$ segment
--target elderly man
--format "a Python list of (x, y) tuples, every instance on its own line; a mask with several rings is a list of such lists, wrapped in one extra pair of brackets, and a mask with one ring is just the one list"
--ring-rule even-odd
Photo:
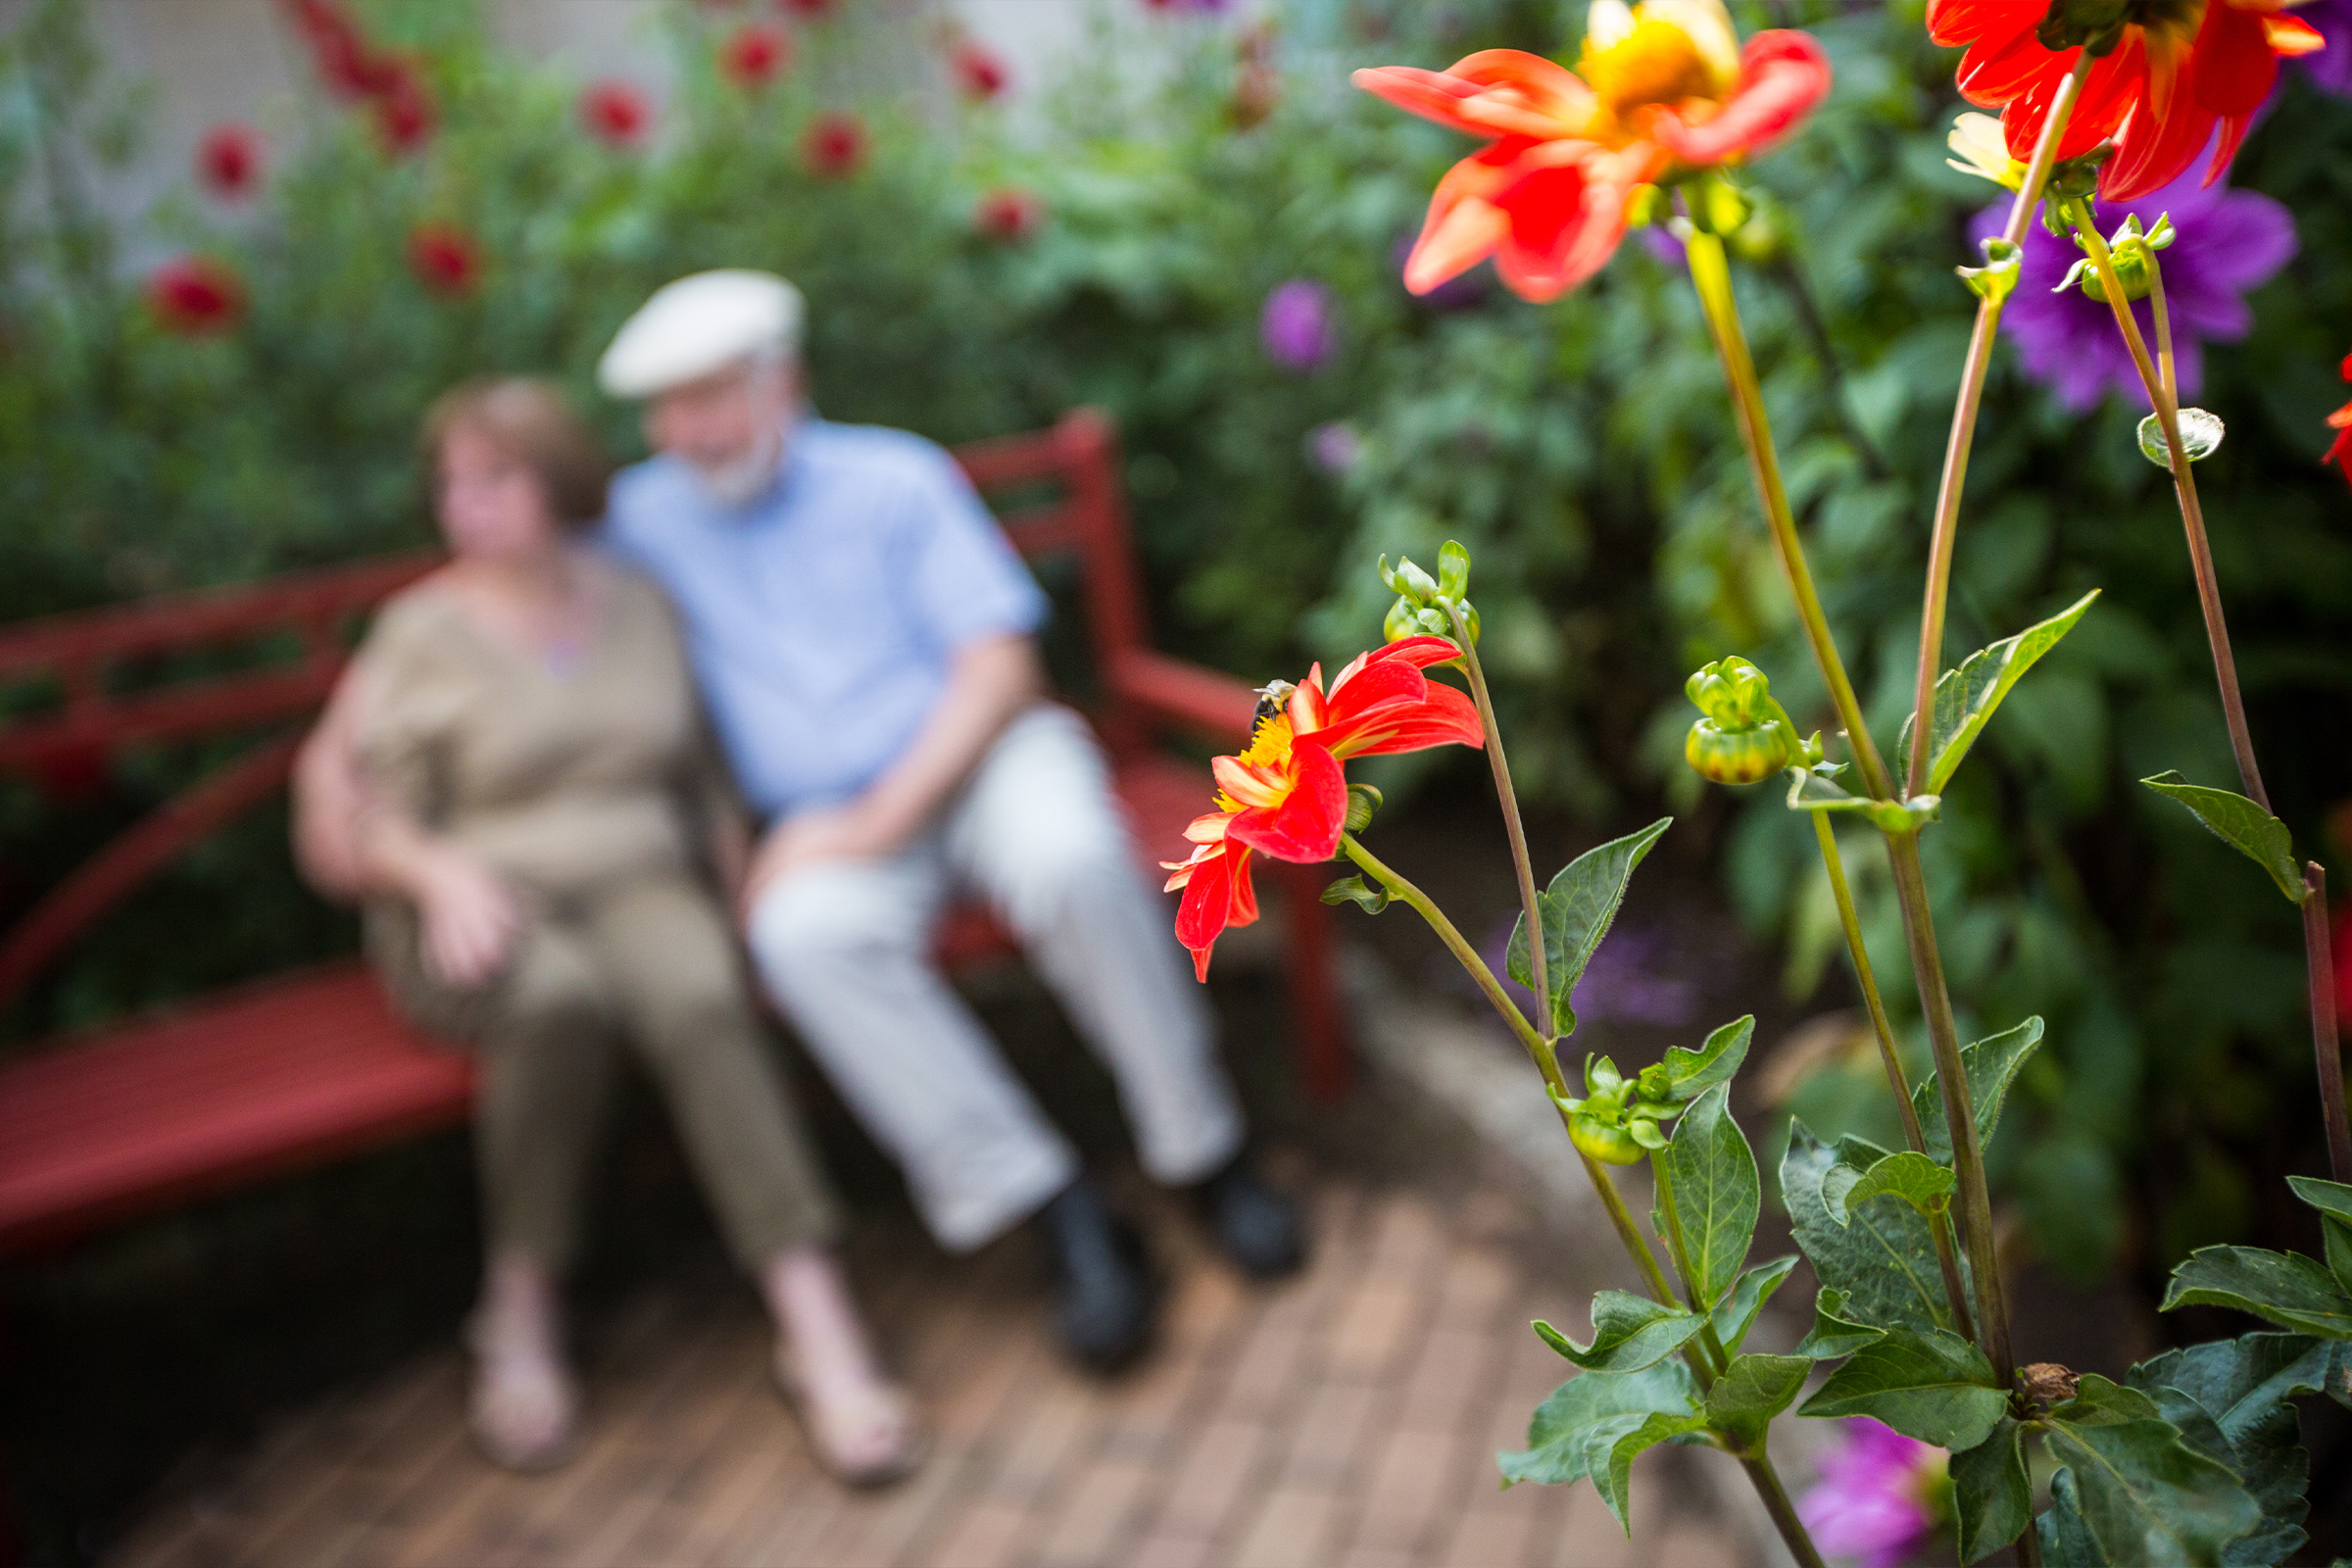
[(1163, 1184), (1196, 1189), (1207, 1224), (1234, 1262), (1257, 1277), (1295, 1268), (1302, 1250), (1296, 1209), (1257, 1180), (1244, 1153), (1244, 1120), (1215, 1054), (1212, 1024), (1170, 938), (1166, 911), (1142, 878), (1097, 745), (1074, 712), (1045, 701), (1035, 634), (1046, 600), (946, 452), (914, 435), (821, 421), (805, 408), (798, 356), (802, 299), (782, 278), (747, 270), (699, 273), (659, 290), (621, 328), (598, 368), (605, 391), (642, 402), (654, 456), (614, 481), (606, 537), (665, 586), (680, 612), (705, 699), (747, 800), (769, 824), (755, 850), (742, 905), (751, 950), (768, 987), (858, 1116), (902, 1164), (920, 1211), (943, 1246), (969, 1250), (1038, 1212), (1063, 1280), (1058, 1331), (1073, 1356), (1103, 1367), (1128, 1358), (1145, 1340), (1153, 1294), (1139, 1241), (1107, 1208), (1077, 1160), (929, 957), (934, 918), (952, 886), (985, 896), (1115, 1078), (1145, 1170)]

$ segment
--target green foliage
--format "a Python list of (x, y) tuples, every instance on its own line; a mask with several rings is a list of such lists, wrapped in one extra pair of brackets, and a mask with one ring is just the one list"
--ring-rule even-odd
[(1675, 1420), (1695, 1414), (1700, 1403), (1696, 1383), (1686, 1364), (1670, 1359), (1634, 1374), (1584, 1373), (1565, 1382), (1540, 1405), (1531, 1419), (1527, 1449), (1497, 1455), (1506, 1486), (1523, 1480), (1559, 1485), (1589, 1478), (1592, 1459), (1607, 1452), (1607, 1446), (1589, 1444), (1588, 1435), (1602, 1424), (1629, 1418), (1637, 1422), (1657, 1413)]
[(2324, 1238), (2324, 1255), (2333, 1276), (2346, 1295), (2352, 1295), (2352, 1186), (2292, 1174), (2285, 1179), (2298, 1198), (2320, 1212)]
[(1706, 1426), (1741, 1448), (1752, 1448), (1762, 1441), (1769, 1421), (1791, 1403), (1812, 1370), (1811, 1359), (1790, 1355), (1753, 1353), (1736, 1355), (1708, 1393), (1703, 1411)]
[(2220, 1565), (2226, 1545), (2259, 1525), (2263, 1511), (2230, 1468), (2184, 1442), (2182, 1430), (2161, 1416), (2154, 1399), (2092, 1374), (2084, 1376), (2078, 1397), (2048, 1413), (2045, 1442), (2073, 1482), (2064, 1497), (2055, 1493), (2052, 1512), (2043, 1522), (2046, 1545), (2051, 1535), (2079, 1552), (2073, 1524), (2058, 1517), (2070, 1512), (2104, 1563)]
[(1753, 1036), (1754, 1019), (1752, 1013), (1713, 1030), (1696, 1053), (1681, 1047), (1670, 1047), (1659, 1064), (1642, 1070), (1638, 1079), (1643, 1098), (1670, 1102), (1690, 1102), (1706, 1090), (1730, 1082), (1744, 1059)]
[[(1957, 668), (1939, 676), (1934, 695), (1928, 791), (1942, 792), (1999, 706), (2023, 675), (2072, 630), (2100, 593), (2094, 588), (2064, 612), (1972, 655)], [(1916, 715), (1905, 721), (1897, 746), (1898, 766), (1907, 768)]]
[(1590, 1345), (1581, 1345), (1540, 1319), (1533, 1326), (1538, 1336), (1559, 1354), (1586, 1371), (1616, 1373), (1640, 1372), (1672, 1355), (1700, 1332), (1706, 1322), (1705, 1317), (1645, 1298), (1619, 1291), (1597, 1292), (1592, 1302), (1593, 1339)]
[(2186, 1305), (2217, 1305), (2258, 1316), (2285, 1328), (2338, 1340), (2352, 1340), (2352, 1295), (2321, 1264), (2303, 1256), (2248, 1247), (2225, 1246), (2198, 1250), (2174, 1272), (2161, 1307), (2164, 1311)]
[(1949, 1332), (1957, 1327), (1942, 1283), (1929, 1221), (1901, 1198), (1888, 1194), (1842, 1204), (1843, 1223), (1832, 1196), (1841, 1200), (1888, 1152), (1851, 1136), (1828, 1147), (1797, 1121), (1781, 1171), (1782, 1191), (1798, 1243), (1827, 1293), (1838, 1292), (1837, 1319), (1881, 1330), (1907, 1329), (1921, 1333)]
[(2301, 869), (2295, 858), (2291, 834), (2285, 825), (2249, 799), (2230, 791), (2187, 783), (2177, 771), (2140, 780), (2148, 788), (2180, 802), (2214, 835), (2263, 867), (2289, 902), (2300, 904), (2305, 896)]
[(1695, 1305), (1710, 1311), (1733, 1288), (1740, 1274), (1760, 1210), (1760, 1180), (1754, 1155), (1728, 1108), (1729, 1084), (1719, 1084), (1700, 1095), (1681, 1118), (1666, 1149), (1652, 1159), (1657, 1191), (1656, 1228), (1672, 1242), (1673, 1254)]
[[(1673, 821), (1668, 816), (1640, 831), (1595, 847), (1561, 869), (1538, 898), (1544, 932), (1551, 1011), (1557, 1034), (1571, 1035), (1577, 1025), (1570, 1000), (1576, 983), (1608, 931), (1623, 901), (1632, 873)], [(1505, 960), (1510, 977), (1531, 989), (1534, 983), (1524, 914), (1514, 926)]]
[(1841, 1191), (1825, 1191), (1832, 1206), (1832, 1216), (1841, 1224), (1850, 1223), (1850, 1206), (1884, 1195), (1896, 1196), (1930, 1218), (1947, 1211), (1957, 1188), (1957, 1179), (1951, 1168), (1916, 1152), (1907, 1150), (1890, 1154), (1872, 1165), (1855, 1183)]
[(2033, 1486), (2024, 1451), (2024, 1427), (2015, 1417), (2003, 1413), (1984, 1442), (1952, 1453), (1948, 1471), (1954, 1487), (1954, 1509), (1958, 1554), (1962, 1564), (1971, 1564), (2015, 1541), (2033, 1522)]
[(1797, 1260), (1795, 1254), (1788, 1254), (1743, 1271), (1725, 1299), (1714, 1310), (1710, 1317), (1718, 1340), (1728, 1353), (1737, 1354), (1764, 1306), (1793, 1269)]
[(1982, 1350), (1948, 1330), (1893, 1328), (1858, 1350), (1800, 1407), (1799, 1414), (1812, 1417), (1870, 1416), (1916, 1440), (1956, 1450), (1972, 1449), (1986, 1439), (2007, 1408), (2008, 1398)]
[[(1996, 1036), (1962, 1047), (1961, 1057), (1970, 1090), (1971, 1106), (1981, 1142), (1989, 1144), (2011, 1086), (2043, 1039), (2043, 1021), (2035, 1016)], [(1913, 1088), (1913, 1102), (1930, 1153), (1937, 1160), (1951, 1159), (1950, 1133), (1938, 1078), (1932, 1076)]]

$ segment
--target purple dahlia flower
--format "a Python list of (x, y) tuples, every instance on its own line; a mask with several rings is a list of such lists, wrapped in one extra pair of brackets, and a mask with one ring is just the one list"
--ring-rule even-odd
[(1948, 1487), (1946, 1451), (1912, 1440), (1867, 1417), (1844, 1421), (1845, 1445), (1821, 1462), (1819, 1482), (1797, 1501), (1797, 1512), (1820, 1549), (1829, 1556), (1860, 1558), (1865, 1568), (1895, 1568), (1937, 1524), (1943, 1510), (1940, 1500)]
[(1261, 345), (1268, 356), (1285, 368), (1305, 373), (1318, 368), (1330, 359), (1336, 347), (1332, 298), (1326, 286), (1308, 279), (1292, 279), (1274, 288), (1264, 300), (1259, 322)]
[(1306, 435), (1306, 449), (1317, 466), (1334, 475), (1343, 475), (1351, 470), (1362, 458), (1363, 440), (1352, 425), (1345, 421), (1330, 421), (1314, 427)]
[[(2249, 332), (2253, 315), (2241, 296), (2271, 279), (2297, 252), (2294, 221), (2282, 204), (2255, 192), (2201, 185), (2202, 158), (2179, 180), (2131, 202), (2093, 201), (2094, 220), (2109, 236), (2132, 214), (2149, 230), (2169, 212), (2179, 238), (2158, 254), (2172, 325), (2181, 400), (2193, 404), (2201, 386), (2203, 341), (2233, 342)], [(2145, 393), (2109, 306), (2073, 288), (2053, 293), (2081, 254), (2071, 240), (2053, 237), (2036, 221), (2028, 224), (2020, 280), (2002, 315), (2002, 329), (2014, 339), (2026, 373), (2051, 387), (2067, 408), (2086, 412), (2113, 388), (2144, 404)], [(1979, 240), (1997, 235), (2006, 217), (2006, 203), (1979, 214), (1971, 228)], [(2144, 298), (2133, 307), (2152, 355), (2155, 344), (2152, 308)]]

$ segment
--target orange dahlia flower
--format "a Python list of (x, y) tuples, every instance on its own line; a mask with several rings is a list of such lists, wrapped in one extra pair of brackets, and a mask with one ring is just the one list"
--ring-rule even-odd
[(1224, 929), (1253, 923), (1259, 915), (1249, 864), (1253, 852), (1303, 864), (1328, 860), (1338, 852), (1349, 800), (1343, 765), (1348, 757), (1401, 753), (1446, 744), (1484, 745), (1483, 727), (1470, 698), (1455, 689), (1428, 681), (1423, 668), (1461, 657), (1456, 644), (1440, 637), (1417, 635), (1351, 660), (1326, 691), (1319, 663), (1257, 725), (1247, 750), (1212, 761), (1219, 809), (1196, 819), (1185, 832), (1196, 848), (1184, 862), (1161, 862), (1171, 874), (1165, 890), (1184, 892), (1176, 922), (1177, 938), (1195, 956), (1197, 975), (1204, 980), (1214, 942)]
[(2116, 153), (2100, 172), (2098, 191), (2104, 201), (2129, 201), (2171, 182), (2192, 164), (2219, 126), (2221, 135), (2204, 183), (2220, 177), (2276, 80), (2278, 59), (2317, 51), (2325, 41), (2314, 27), (2284, 12), (2293, 0), (1929, 0), (1926, 24), (1938, 44), (1968, 46), (1956, 77), (1962, 95), (1981, 107), (1999, 110), (2010, 156), (2029, 160), (2060, 85), (2086, 48), (2107, 50), (2090, 69), (2057, 150), (2058, 159), (2078, 158), (2114, 136)]
[(1832, 76), (1827, 58), (1809, 34), (1782, 29), (1759, 32), (1741, 48), (1722, 0), (1650, 0), (1633, 9), (1620, 0), (1594, 0), (1576, 69), (1519, 50), (1483, 50), (1439, 73), (1398, 66), (1357, 71), (1356, 85), (1442, 125), (1493, 139), (1442, 179), (1403, 275), (1408, 290), (1423, 295), (1492, 255), (1507, 287), (1531, 301), (1550, 300), (1582, 283), (1612, 257), (1625, 232), (1627, 202), (1638, 188), (1686, 171), (1738, 161), (1790, 130), (1828, 91)]

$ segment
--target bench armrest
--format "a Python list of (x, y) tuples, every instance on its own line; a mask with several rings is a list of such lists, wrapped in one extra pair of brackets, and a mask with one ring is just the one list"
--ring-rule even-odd
[(1137, 650), (1122, 654), (1109, 674), (1116, 693), (1161, 722), (1194, 731), (1222, 743), (1245, 744), (1250, 735), (1257, 694), (1239, 678), (1152, 652)]

